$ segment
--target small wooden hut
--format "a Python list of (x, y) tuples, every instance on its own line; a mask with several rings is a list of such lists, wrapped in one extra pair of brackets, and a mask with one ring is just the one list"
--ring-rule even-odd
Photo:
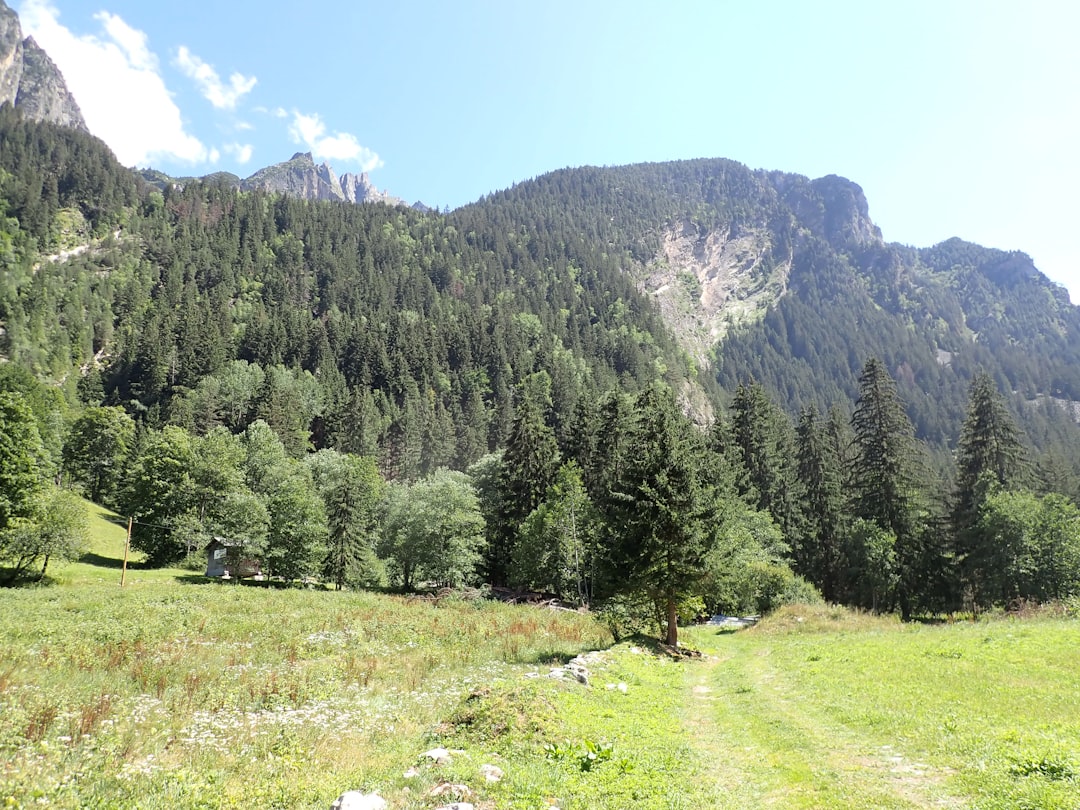
[(262, 577), (261, 561), (256, 558), (244, 554), (244, 548), (239, 542), (215, 536), (206, 546), (208, 561), (205, 576), (210, 577), (234, 578), (253, 577)]

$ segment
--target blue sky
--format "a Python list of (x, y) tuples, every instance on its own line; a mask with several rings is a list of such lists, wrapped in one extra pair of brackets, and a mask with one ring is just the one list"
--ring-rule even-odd
[(94, 133), (106, 140), (126, 165), (149, 165), (177, 175), (225, 170), (243, 176), (307, 150), (340, 172), (367, 170), (375, 185), (407, 200), (452, 207), (559, 167), (724, 156), (752, 166), (816, 176), (838, 173), (862, 185), (886, 239), (925, 247), (952, 236), (1032, 255), (1041, 270), (1080, 297), (1080, 155), (1080, 47), (1080, 4), (1066, 0), (872, 3), (727, 0), (515, 3), (480, 0), (400, 3), (314, 0), (302, 4), (262, 0), (9, 0), (30, 32), (61, 67)]

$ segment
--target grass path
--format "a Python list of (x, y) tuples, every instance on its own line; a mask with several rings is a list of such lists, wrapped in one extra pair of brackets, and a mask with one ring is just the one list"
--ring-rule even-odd
[(686, 698), (686, 727), (690, 736), (711, 765), (711, 773), (730, 808), (763, 807), (804, 808), (902, 808), (966, 806), (948, 794), (943, 785), (945, 774), (895, 748), (830, 718), (810, 702), (802, 699), (786, 674), (774, 665), (768, 647), (742, 644), (731, 638), (722, 651), (687, 671)]
[(895, 622), (793, 609), (753, 629), (718, 634), (714, 627), (687, 631), (686, 642), (704, 651), (706, 658), (685, 669), (683, 687), (684, 729), (705, 761), (727, 808), (948, 808), (1072, 810), (1080, 806), (1080, 623), (1058, 620), (1004, 621), (937, 626), (901, 625)]

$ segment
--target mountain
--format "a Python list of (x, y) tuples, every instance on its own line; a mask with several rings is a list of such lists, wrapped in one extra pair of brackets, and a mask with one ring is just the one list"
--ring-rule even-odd
[(86, 131), (87, 127), (77, 103), (69, 91), (59, 70), (46, 53), (31, 37), (23, 38), (20, 22), (16, 13), (0, 0), (0, 104), (11, 103), (29, 120), (50, 122)]
[(260, 417), (286, 437), (290, 450), (301, 453), (308, 443), (377, 455), (387, 473), (411, 478), (442, 466), (464, 466), (503, 444), (513, 422), (515, 390), (528, 383), (550, 391), (552, 423), (564, 440), (581, 401), (612, 387), (633, 391), (662, 376), (700, 408), (709, 382), (693, 383), (690, 364), (618, 259), (568, 233), (528, 233), (488, 222), (475, 230), (450, 217), (397, 206), (306, 200), (261, 190), (239, 191), (230, 179), (149, 185), (117, 163), (103, 143), (81, 133), (22, 120), (10, 108), (0, 108), (0, 258), (6, 269), (0, 287), (0, 356), (44, 376), (65, 380), (89, 401), (124, 405), (151, 426), (175, 424), (199, 431), (219, 424), (238, 430)]
[[(197, 181), (227, 185), (242, 191), (258, 190), (274, 194), (283, 194), (300, 199), (319, 201), (340, 201), (358, 204), (369, 202), (381, 202), (393, 205), (405, 205), (404, 201), (376, 188), (366, 173), (357, 174), (345, 173), (339, 177), (328, 163), (315, 164), (311, 153), (296, 153), (287, 161), (262, 168), (244, 180), (230, 173), (220, 172), (198, 178), (193, 177), (173, 178), (152, 168), (138, 171), (144, 180), (161, 189), (167, 185), (182, 184)], [(412, 206), (419, 211), (429, 210), (421, 202)]]
[(868, 356), (880, 356), (896, 379), (920, 437), (938, 448), (950, 447), (963, 414), (968, 383), (977, 369), (987, 369), (1011, 397), (1033, 435), (1050, 444), (1067, 426), (1046, 427), (1066, 411), (1046, 406), (1080, 401), (1080, 310), (1021, 253), (992, 250), (954, 239), (923, 250), (888, 242), (870, 218), (868, 203), (859, 185), (836, 175), (815, 179), (788, 173), (751, 170), (733, 161), (706, 159), (619, 167), (565, 169), (521, 183), (452, 214), (451, 220), (466, 215), (472, 228), (483, 222), (578, 235), (622, 258), (622, 267), (654, 304), (687, 353), (727, 392), (748, 379), (759, 381), (792, 416), (805, 407), (853, 406), (859, 372)]
[[(805, 407), (852, 409), (860, 370), (869, 356), (879, 356), (895, 379), (919, 436), (945, 463), (963, 418), (969, 382), (980, 368), (992, 374), (1037, 448), (1072, 447), (1080, 435), (1070, 416), (1080, 399), (1080, 311), (1021, 254), (987, 249), (956, 239), (925, 249), (889, 243), (872, 221), (863, 189), (848, 179), (759, 171), (722, 159), (557, 170), (444, 214), (395, 206), (342, 204), (347, 184), (305, 153), (242, 181), (229, 173), (179, 181), (143, 171), (151, 186), (117, 164), (101, 141), (70, 130), (21, 120), (0, 110), (0, 201), (7, 272), (0, 298), (0, 355), (45, 375), (63, 377), (78, 369), (90, 397), (131, 408), (154, 425), (177, 423), (195, 430), (222, 423), (236, 429), (260, 413), (289, 423), (294, 437), (312, 436), (316, 446), (359, 447), (409, 475), (446, 464), (463, 465), (506, 441), (517, 388), (544, 374), (551, 399), (550, 422), (564, 439), (580, 407), (612, 386), (633, 391), (655, 379), (667, 380), (699, 423), (708, 423), (742, 381), (755, 379), (793, 416)], [(236, 375), (264, 380), (243, 404), (223, 405), (221, 391), (238, 391)]]
[(375, 202), (402, 203), (398, 199), (375, 188), (366, 173), (357, 175), (348, 173), (339, 178), (327, 162), (315, 165), (311, 153), (296, 153), (290, 160), (264, 168), (241, 182), (240, 188), (245, 191), (258, 189), (270, 193), (281, 193), (307, 200), (336, 200), (354, 203)]

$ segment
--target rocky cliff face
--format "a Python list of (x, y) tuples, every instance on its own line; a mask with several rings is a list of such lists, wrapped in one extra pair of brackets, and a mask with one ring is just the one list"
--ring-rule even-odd
[(62, 74), (46, 53), (32, 38), (28, 37), (23, 42), (23, 69), (14, 106), (21, 110), (24, 116), (33, 120), (46, 121), (87, 131), (79, 106), (65, 84)]
[(30, 37), (23, 39), (20, 22), (16, 13), (0, 0), (0, 103), (11, 102), (27, 119), (49, 122), (88, 131), (80, 109), (67, 87), (60, 71), (40, 46)]
[(22, 40), (21, 27), (17, 15), (0, 0), (0, 104), (11, 102), (14, 105), (22, 72)]
[(355, 175), (347, 172), (340, 179), (327, 163), (315, 164), (311, 153), (297, 153), (288, 161), (264, 168), (241, 182), (241, 187), (244, 191), (257, 189), (273, 193), (280, 193), (311, 200), (335, 200), (355, 203), (372, 202), (397, 203), (401, 201), (375, 188), (366, 174)]

